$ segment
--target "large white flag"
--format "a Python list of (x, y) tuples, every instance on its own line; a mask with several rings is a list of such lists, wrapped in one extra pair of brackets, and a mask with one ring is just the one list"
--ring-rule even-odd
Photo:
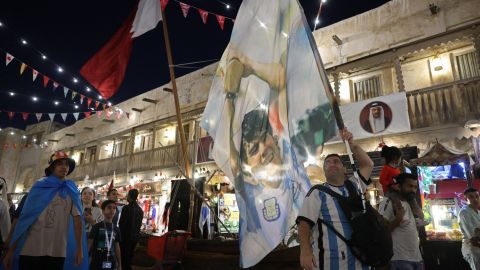
[(237, 16), (230, 43), (223, 55), (214, 78), (201, 125), (214, 138), (213, 156), (216, 162), (234, 184), (240, 215), (240, 265), (245, 268), (255, 265), (279, 244), (287, 235), (294, 224), (298, 211), (311, 184), (304, 170), (303, 163), (308, 157), (321, 153), (324, 142), (336, 134), (335, 123), (331, 107), (326, 95), (319, 68), (320, 59), (316, 46), (312, 46), (313, 38), (297, 0), (244, 0)]
[(137, 11), (132, 26), (131, 32), (133, 32), (132, 38), (137, 37), (155, 28), (162, 19), (160, 0), (140, 0), (139, 2)]

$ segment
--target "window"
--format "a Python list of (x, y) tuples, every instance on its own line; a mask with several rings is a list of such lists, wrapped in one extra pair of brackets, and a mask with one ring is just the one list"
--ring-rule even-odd
[(96, 157), (96, 146), (92, 146), (94, 147), (89, 147), (87, 150), (88, 155), (86, 159), (86, 163), (91, 163), (95, 161)]
[(381, 94), (381, 85), (380, 76), (374, 76), (360, 81), (354, 82), (354, 97), (355, 101), (359, 101), (368, 99), (380, 96)]
[(134, 143), (134, 152), (138, 152), (152, 149), (153, 141), (153, 132), (151, 131), (147, 131), (149, 132), (140, 132), (135, 136)]
[(476, 53), (477, 52), (473, 51), (471, 52), (456, 56), (456, 60), (459, 77), (461, 79), (466, 79), (475, 77), (480, 76), (480, 68), (477, 59)]

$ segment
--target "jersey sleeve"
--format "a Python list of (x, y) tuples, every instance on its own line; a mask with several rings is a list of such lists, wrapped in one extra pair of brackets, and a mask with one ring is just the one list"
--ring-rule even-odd
[(298, 216), (296, 221), (298, 225), (301, 220), (305, 221), (312, 227), (315, 225), (319, 217), (320, 213), (321, 202), (319, 194), (319, 190), (315, 189), (311, 189), (308, 193), (304, 200)]

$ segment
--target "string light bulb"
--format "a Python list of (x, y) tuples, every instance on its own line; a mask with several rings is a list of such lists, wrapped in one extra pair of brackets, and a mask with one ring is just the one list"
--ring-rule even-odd
[(16, 134), (12, 131), (11, 130), (10, 135), (14, 135)]
[(23, 134), (22, 138), (25, 139), (28, 137), (24, 135)]
[(32, 100), (35, 102), (38, 101), (38, 98), (34, 96), (33, 98), (32, 96)]
[(58, 106), (59, 104), (59, 102), (58, 101), (54, 101), (54, 105)]
[(10, 97), (11, 96), (14, 96), (16, 94), (13, 92), (9, 92)]
[(98, 95), (98, 99), (100, 99), (101, 101), (102, 97), (101, 95), (100, 95)]
[(315, 26), (317, 26), (320, 22), (320, 21), (318, 17), (316, 18), (314, 24), (315, 22)]
[(226, 9), (230, 9), (230, 5), (228, 4), (226, 4)]
[(0, 21), (0, 27), (4, 26), (3, 25), (2, 21), (1, 23)]
[(109, 106), (112, 106), (112, 103), (110, 102), (109, 101), (107, 105)]
[(47, 59), (47, 56), (42, 54), (42, 59), (45, 60)]
[(89, 92), (91, 91), (90, 87), (86, 87), (86, 91)]
[(322, 3), (326, 3), (328, 1), (326, 0), (321, 0)]
[(22, 39), (21, 42), (23, 45), (27, 45), (28, 44), (26, 40), (24, 39)]
[(79, 108), (78, 105), (74, 105), (74, 108), (77, 109)]
[(58, 70), (58, 72), (62, 73), (63, 72), (63, 68), (59, 66), (57, 70)]
[(74, 83), (78, 83), (78, 79), (74, 77), (73, 80)]

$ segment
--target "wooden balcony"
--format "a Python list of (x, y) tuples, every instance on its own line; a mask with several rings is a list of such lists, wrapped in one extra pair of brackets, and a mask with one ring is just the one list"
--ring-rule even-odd
[(408, 108), (410, 117), (410, 121), (412, 129), (449, 124), (458, 124), (463, 125), (466, 121), (480, 118), (480, 86), (480, 77), (478, 77), (464, 80), (426, 88), (407, 92)]
[(125, 155), (126, 156), (122, 156), (113, 158), (99, 160), (95, 163), (94, 176), (95, 177), (100, 177), (104, 176), (113, 175), (114, 171), (117, 174), (126, 173), (127, 169), (128, 161), (129, 156)]
[(79, 165), (77, 165), (75, 169), (69, 177), (70, 178), (77, 181), (81, 181), (85, 179), (86, 175), (90, 175), (89, 176), (90, 179), (94, 177), (94, 172), (95, 164), (93, 163), (86, 163)]

